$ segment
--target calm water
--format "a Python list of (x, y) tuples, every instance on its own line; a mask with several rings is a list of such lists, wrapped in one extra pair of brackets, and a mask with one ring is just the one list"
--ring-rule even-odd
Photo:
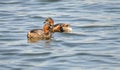
[[(120, 0), (0, 0), (0, 70), (120, 70)], [(56, 23), (60, 23), (64, 22), (69, 24), (73, 27), (73, 32), (69, 33), (55, 33), (52, 39), (53, 40), (43, 41), (39, 41), (32, 43), (28, 43), (26, 35), (29, 30), (37, 28), (42, 28), (43, 24), (44, 21), (46, 17), (52, 17), (55, 21)]]

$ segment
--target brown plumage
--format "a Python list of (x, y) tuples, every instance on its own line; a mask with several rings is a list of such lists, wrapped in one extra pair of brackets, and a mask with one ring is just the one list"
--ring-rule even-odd
[(69, 24), (65, 23), (61, 23), (57, 24), (54, 25), (54, 21), (50, 16), (49, 19), (46, 19), (45, 22), (47, 22), (51, 25), (53, 25), (52, 30), (53, 34), (55, 32), (71, 32), (72, 30), (72, 29)]
[(49, 17), (44, 21), (47, 22), (51, 25), (54, 25), (54, 20), (50, 17)]
[(53, 22), (52, 18), (47, 18), (44, 23), (43, 29), (34, 29), (28, 32), (27, 36), (29, 39), (33, 38), (46, 39), (50, 39), (52, 36), (52, 31), (51, 33), (52, 29), (54, 20)]
[(71, 32), (72, 30), (72, 29), (69, 24), (63, 23), (58, 23), (60, 24), (55, 24), (52, 29), (52, 32)]
[(57, 32), (71, 32), (72, 30), (72, 29), (69, 24), (63, 23), (59, 24), (55, 24), (54, 26), (54, 20), (53, 19), (49, 17), (49, 18), (46, 19), (44, 23), (43, 29), (34, 29), (28, 32), (27, 36), (29, 40), (38, 39), (36, 40), (43, 39), (50, 39), (52, 37), (52, 33)]

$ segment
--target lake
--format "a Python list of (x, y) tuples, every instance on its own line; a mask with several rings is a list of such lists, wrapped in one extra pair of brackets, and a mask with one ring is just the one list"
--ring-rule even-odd
[[(0, 70), (120, 70), (120, 0), (0, 0)], [(33, 42), (28, 41), (27, 38), (27, 32), (33, 29), (39, 28), (38, 29), (43, 27), (43, 23), (46, 17), (51, 17), (54, 19), (55, 23), (66, 23), (70, 24), (73, 30), (72, 32), (68, 33), (54, 33), (53, 38), (50, 40), (41, 40)]]

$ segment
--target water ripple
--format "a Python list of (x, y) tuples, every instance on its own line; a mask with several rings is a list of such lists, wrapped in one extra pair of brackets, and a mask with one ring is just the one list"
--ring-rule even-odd
[[(119, 70), (120, 68), (120, 58), (119, 54), (120, 46), (119, 48), (120, 42), (120, 26), (119, 22), (120, 22), (119, 14), (120, 10), (119, 6), (120, 6), (119, 0), (113, 1), (115, 0), (99, 0), (101, 1), (95, 0), (70, 0), (72, 1), (64, 0), (66, 1), (60, 0), (19, 0), (21, 1), (15, 0), (0, 0), (0, 46), (0, 70), (34, 70), (32, 69), (39, 70)], [(73, 30), (72, 32), (68, 33), (54, 33), (52, 39), (48, 41), (43, 41), (39, 40), (35, 42), (29, 42), (27, 39), (27, 32), (32, 29), (41, 28), (46, 17), (51, 17), (55, 20), (55, 24), (60, 23), (66, 23), (70, 24)]]

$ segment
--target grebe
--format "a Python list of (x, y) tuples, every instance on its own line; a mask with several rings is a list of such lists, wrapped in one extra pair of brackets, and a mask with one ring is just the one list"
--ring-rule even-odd
[(34, 29), (28, 32), (27, 36), (29, 40), (30, 39), (36, 38), (39, 39), (50, 39), (52, 37), (52, 33), (57, 32), (71, 32), (72, 30), (72, 29), (69, 24), (63, 23), (55, 24), (54, 26), (54, 20), (50, 17), (49, 17), (45, 20), (44, 24), (43, 29)]
[(71, 32), (72, 30), (72, 29), (69, 24), (65, 23), (59, 23), (54, 25), (54, 20), (51, 18), (47, 19), (46, 18), (45, 22), (48, 21), (49, 21), (49, 24), (52, 25), (53, 25), (52, 31), (53, 33), (56, 32)]
[(60, 24), (55, 24), (52, 29), (52, 32), (71, 32), (72, 30), (72, 29), (69, 24), (65, 23), (58, 23)]
[(53, 27), (54, 21), (53, 22), (52, 18), (47, 18), (44, 23), (43, 29), (34, 29), (28, 32), (27, 36), (30, 40), (32, 38), (45, 39), (50, 39), (52, 36), (52, 32), (51, 32)]

